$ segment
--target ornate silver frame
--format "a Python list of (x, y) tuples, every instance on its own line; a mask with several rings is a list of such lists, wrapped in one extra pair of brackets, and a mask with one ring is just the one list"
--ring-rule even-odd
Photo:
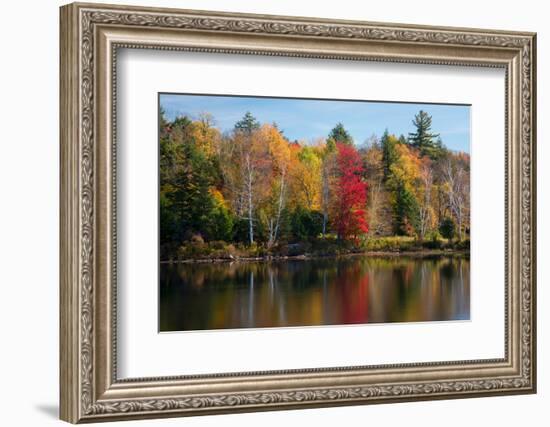
[[(536, 274), (535, 68), (536, 34), (526, 33), (255, 15), (89, 4), (73, 4), (61, 7), (61, 28), (60, 133), (61, 137), (60, 302), (60, 349), (61, 419), (74, 423), (82, 422), (296, 408), (527, 393), (536, 392), (535, 286)], [(160, 49), (359, 60), (500, 67), (506, 70), (506, 177), (506, 260), (505, 355), (504, 359), (262, 372), (185, 377), (118, 380), (116, 372), (116, 223), (115, 150), (116, 55), (118, 47)]]

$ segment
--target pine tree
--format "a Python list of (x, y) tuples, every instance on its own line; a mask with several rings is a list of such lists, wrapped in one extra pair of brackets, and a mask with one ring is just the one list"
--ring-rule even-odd
[(349, 134), (340, 121), (331, 131), (328, 136), (328, 141), (334, 144), (339, 143), (349, 145), (353, 145), (353, 139), (350, 134)]
[(260, 124), (254, 116), (248, 111), (247, 111), (241, 120), (238, 121), (235, 125), (235, 130), (250, 134), (255, 130), (260, 128)]
[(394, 230), (397, 235), (413, 235), (419, 227), (419, 208), (418, 203), (414, 195), (408, 190), (403, 182), (399, 182), (396, 191), (394, 207)]
[(415, 133), (409, 133), (408, 142), (414, 147), (420, 150), (421, 155), (426, 155), (433, 159), (435, 159), (440, 156), (442, 144), (435, 139), (439, 137), (439, 134), (431, 133), (432, 117), (426, 112), (421, 109), (412, 122), (416, 129)]
[(435, 143), (435, 150), (433, 154), (432, 159), (436, 160), (434, 159), (441, 157), (445, 151), (446, 150), (441, 137), (439, 135)]
[(439, 227), (439, 231), (442, 236), (443, 237), (449, 239), (453, 239), (456, 233), (456, 228), (455, 223), (452, 218), (448, 217), (444, 218)]

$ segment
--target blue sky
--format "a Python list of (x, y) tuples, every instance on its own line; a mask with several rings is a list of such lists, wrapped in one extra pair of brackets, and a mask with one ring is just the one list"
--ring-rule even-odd
[(381, 102), (299, 99), (200, 95), (160, 94), (160, 104), (169, 120), (185, 114), (196, 119), (202, 111), (213, 114), (216, 126), (223, 131), (230, 131), (248, 110), (262, 123), (276, 122), (278, 126), (290, 140), (313, 141), (318, 138), (325, 138), (337, 122), (341, 122), (352, 136), (357, 145), (361, 145), (373, 134), (380, 137), (386, 128), (397, 136), (415, 131), (411, 121), (421, 108), (432, 116), (432, 132), (440, 134), (445, 145), (452, 150), (470, 152), (470, 106), (454, 105), (409, 103), (393, 103)]

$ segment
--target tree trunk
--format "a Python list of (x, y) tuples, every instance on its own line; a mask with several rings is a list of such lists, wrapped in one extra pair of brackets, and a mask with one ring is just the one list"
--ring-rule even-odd
[(285, 179), (286, 175), (286, 168), (283, 168), (281, 178), (281, 183), (276, 216), (275, 225), (273, 228), (273, 219), (270, 220), (270, 235), (268, 243), (268, 247), (270, 247), (276, 243), (278, 236), (278, 231), (280, 227), (280, 220), (282, 212), (284, 205)]
[(249, 233), (249, 243), (252, 245), (254, 242), (254, 237), (253, 214), (253, 209), (252, 186), (252, 176), (253, 174), (251, 162), (249, 153), (246, 155), (247, 175), (247, 191), (248, 211)]
[(274, 234), (274, 242), (277, 240), (278, 236), (278, 232), (280, 225), (280, 220), (282, 213), (282, 212), (284, 205), (284, 196), (285, 188), (286, 180), (285, 182), (286, 174), (286, 168), (282, 170), (281, 182), (281, 186), (279, 198), (278, 209)]
[(462, 241), (462, 209), (460, 209), (458, 210), (457, 219), (458, 225), (459, 241)]
[(326, 229), (328, 221), (328, 215), (329, 183), (327, 167), (326, 160), (324, 165), (323, 163), (322, 178), (322, 200), (323, 216), (322, 235), (324, 239), (326, 236)]

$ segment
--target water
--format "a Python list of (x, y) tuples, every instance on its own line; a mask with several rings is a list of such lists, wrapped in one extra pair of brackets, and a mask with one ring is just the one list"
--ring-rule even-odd
[(182, 264), (160, 264), (160, 331), (169, 331), (349, 324), (397, 322), (436, 321), (470, 319), (470, 259), (462, 256), (421, 258), (356, 256), (337, 259), (286, 260), (267, 262), (253, 262)]

